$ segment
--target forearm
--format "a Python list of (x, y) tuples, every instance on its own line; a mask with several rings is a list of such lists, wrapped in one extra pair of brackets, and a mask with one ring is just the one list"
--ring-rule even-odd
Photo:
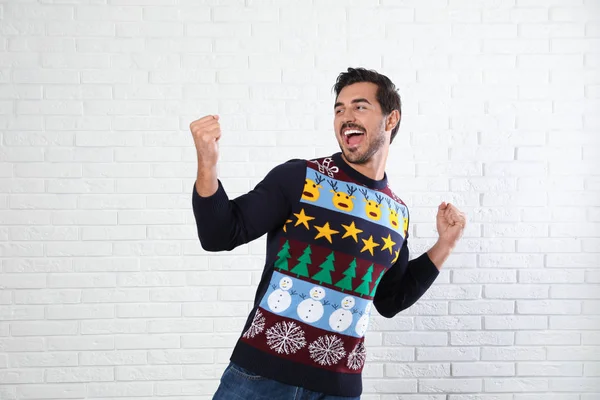
[(408, 261), (408, 249), (405, 242), (401, 251), (399, 258), (396, 263), (384, 276), (377, 288), (374, 300), (374, 305), (382, 316), (390, 318), (412, 305), (428, 290), (439, 274), (439, 270), (432, 262), (427, 253), (422, 254), (419, 258)]
[(196, 181), (195, 186), (197, 193), (202, 197), (208, 197), (213, 195), (217, 191), (218, 187), (217, 172), (217, 168), (216, 164), (205, 165), (202, 160), (200, 156), (198, 156), (198, 165)]
[(442, 266), (448, 258), (454, 249), (454, 245), (450, 244), (440, 239), (426, 252), (428, 256), (438, 270), (441, 270)]
[(192, 198), (193, 211), (196, 222), (197, 230), (200, 241), (203, 248), (208, 251), (215, 251), (230, 250), (234, 248), (242, 241), (239, 237), (239, 233), (236, 233), (238, 222), (233, 212), (232, 205), (226, 193), (217, 180), (216, 183), (216, 190), (209, 186), (213, 183), (208, 182), (209, 187), (204, 180), (196, 180), (194, 187), (194, 192)]

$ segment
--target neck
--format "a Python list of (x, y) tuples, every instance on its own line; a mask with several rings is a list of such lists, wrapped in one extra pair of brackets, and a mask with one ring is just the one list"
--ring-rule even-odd
[(342, 157), (347, 164), (354, 169), (363, 175), (371, 179), (376, 180), (380, 180), (384, 178), (385, 174), (385, 170), (388, 154), (388, 148), (383, 148), (372, 156), (366, 163), (360, 164), (353, 163), (348, 161), (342, 152)]

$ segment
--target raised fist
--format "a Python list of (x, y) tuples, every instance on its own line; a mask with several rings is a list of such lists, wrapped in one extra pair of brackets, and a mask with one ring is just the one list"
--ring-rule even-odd
[(221, 136), (221, 130), (218, 115), (209, 115), (194, 121), (190, 125), (190, 130), (192, 134), (195, 145), (197, 151), (199, 167), (210, 168), (216, 166), (218, 159), (218, 143), (217, 143)]

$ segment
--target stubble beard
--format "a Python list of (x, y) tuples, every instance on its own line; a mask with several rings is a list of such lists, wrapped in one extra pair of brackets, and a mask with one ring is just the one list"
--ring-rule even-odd
[(379, 133), (376, 137), (373, 142), (369, 143), (367, 149), (362, 153), (358, 148), (354, 151), (349, 151), (342, 145), (339, 146), (344, 156), (347, 161), (356, 164), (366, 164), (373, 156), (378, 151), (383, 147), (386, 139), (383, 129), (384, 128), (383, 123), (379, 129)]

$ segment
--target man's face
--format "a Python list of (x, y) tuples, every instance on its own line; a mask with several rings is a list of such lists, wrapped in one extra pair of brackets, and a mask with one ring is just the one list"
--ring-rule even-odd
[(370, 82), (359, 82), (345, 87), (341, 90), (334, 107), (334, 128), (340, 148), (346, 160), (356, 164), (365, 164), (375, 154), (390, 142), (390, 132), (385, 133), (385, 117), (382, 113), (380, 105), (376, 99), (377, 85)]

